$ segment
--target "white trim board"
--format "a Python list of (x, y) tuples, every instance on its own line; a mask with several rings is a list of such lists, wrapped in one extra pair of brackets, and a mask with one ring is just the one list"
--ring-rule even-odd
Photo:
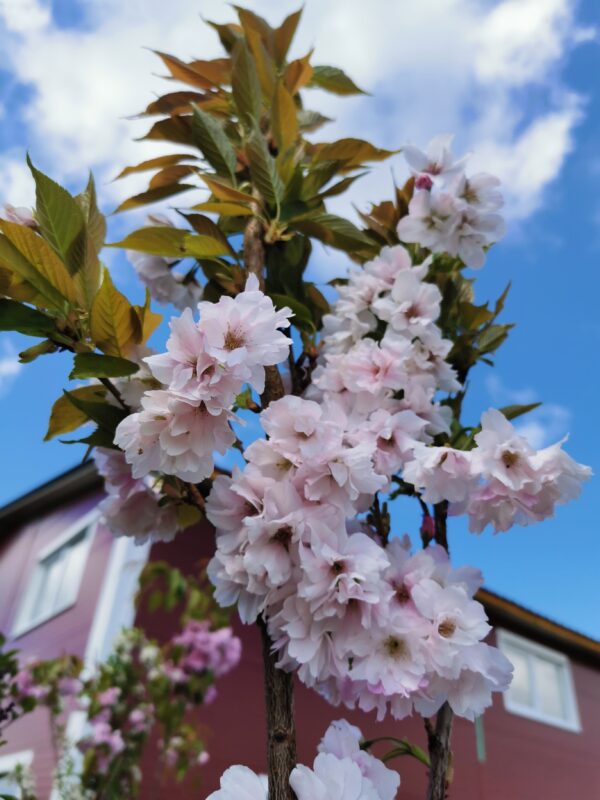
[(503, 701), (505, 709), (509, 712), (532, 720), (573, 732), (578, 733), (582, 731), (575, 687), (573, 679), (570, 661), (565, 654), (537, 643), (504, 629), (497, 629), (497, 642), (500, 649), (510, 660), (510, 655), (504, 650), (505, 646), (512, 647), (523, 652), (527, 656), (547, 661), (558, 667), (561, 684), (560, 689), (565, 708), (565, 717), (559, 717), (547, 714), (536, 706), (536, 693), (535, 680), (532, 686), (534, 697), (534, 706), (520, 704), (511, 699), (508, 691), (503, 693)]

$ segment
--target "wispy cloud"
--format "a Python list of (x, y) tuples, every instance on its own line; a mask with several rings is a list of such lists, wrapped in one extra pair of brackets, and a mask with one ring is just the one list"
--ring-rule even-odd
[[(571, 413), (568, 408), (556, 403), (544, 403), (542, 406), (517, 421), (515, 426), (519, 434), (525, 437), (533, 448), (539, 449), (557, 441), (567, 434), (571, 423)], [(500, 377), (494, 373), (486, 378), (485, 385), (492, 402), (498, 406), (514, 404), (526, 405), (539, 401), (539, 395), (531, 388), (515, 389), (504, 384)]]
[[(367, 15), (363, 0), (329, 3), (307, 0), (296, 55), (315, 47), (315, 62), (339, 64), (375, 96), (344, 101), (315, 92), (313, 104), (338, 119), (328, 133), (371, 137), (382, 145), (398, 147), (407, 140), (423, 143), (440, 131), (457, 131), (457, 148), (475, 150), (474, 166), (497, 172), (506, 184), (508, 215), (523, 219), (539, 208), (548, 185), (556, 178), (573, 144), (573, 131), (582, 113), (582, 101), (562, 80), (563, 67), (572, 49), (596, 34), (576, 24), (574, 0), (503, 0), (492, 5), (486, 0), (422, 0), (418, 3), (391, 3), (387, 0), (371, 0)], [(58, 27), (42, 0), (4, 0), (0, 5), (8, 65), (18, 81), (32, 89), (31, 99), (20, 112), (34, 155), (63, 178), (82, 178), (88, 166), (98, 171), (104, 201), (110, 203), (137, 189), (136, 182), (107, 184), (121, 166), (165, 150), (164, 144), (131, 142), (148, 128), (147, 122), (125, 120), (165, 87), (154, 73), (162, 71), (157, 59), (145, 47), (173, 51), (182, 56), (214, 57), (219, 51), (217, 37), (198, 17), (198, 0), (128, 0), (97, 0), (77, 5), (87, 18), (82, 29)], [(367, 177), (342, 201), (344, 210), (390, 194), (390, 167), (386, 164)], [(12, 155), (0, 163), (4, 199), (22, 203), (26, 185)], [(276, 20), (297, 7), (299, 0), (250, 0), (244, 4)], [(202, 16), (222, 20), (232, 15), (225, 0), (203, 0)], [(392, 168), (401, 176), (404, 168), (400, 157)], [(527, 93), (535, 93), (535, 103), (526, 102)]]
[(18, 359), (18, 354), (10, 339), (4, 339), (0, 344), (0, 396), (7, 394), (10, 390), (20, 371), (22, 366)]

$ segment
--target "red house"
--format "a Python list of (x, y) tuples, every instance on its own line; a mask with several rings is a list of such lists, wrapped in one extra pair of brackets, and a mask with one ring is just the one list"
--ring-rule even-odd
[[(210, 554), (213, 544), (212, 529), (205, 523), (180, 535), (175, 544), (136, 547), (130, 539), (114, 539), (100, 523), (97, 507), (102, 497), (101, 483), (91, 462), (64, 474), (0, 509), (0, 628), (25, 657), (51, 658), (67, 652), (78, 654), (91, 664), (107, 656), (119, 628), (136, 623), (158, 638), (168, 635), (168, 620), (156, 614), (135, 616), (133, 596), (140, 570), (148, 559), (164, 559), (183, 569), (192, 569), (199, 559)], [(456, 769), (449, 797), (453, 800), (587, 800), (600, 799), (600, 643), (538, 615), (484, 589), (479, 595), (496, 630), (497, 643), (515, 664), (515, 678), (509, 694), (496, 698), (493, 707), (475, 725), (459, 718), (455, 724), (453, 741)], [(217, 702), (195, 713), (212, 759), (182, 784), (175, 784), (156, 771), (152, 742), (147, 746), (141, 800), (168, 796), (172, 800), (201, 800), (218, 786), (219, 776), (230, 763), (244, 763), (258, 771), (265, 771), (265, 743), (256, 732), (264, 729), (260, 640), (256, 628), (237, 626), (244, 645), (243, 665), (220, 681)], [(333, 708), (299, 684), (296, 694), (300, 762), (312, 764), (316, 744), (330, 721), (343, 716), (358, 725), (366, 736), (395, 735), (425, 746), (425, 736), (419, 718), (377, 724), (372, 716)], [(46, 711), (39, 710), (9, 727), (7, 745), (0, 750), (0, 774), (20, 762), (31, 765), (40, 799), (51, 798), (55, 758)], [(397, 763), (403, 779), (399, 795), (404, 800), (423, 800), (426, 780), (421, 764), (405, 758)], [(82, 729), (83, 718), (75, 712), (67, 719), (68, 733), (75, 738)], [(12, 788), (0, 779), (0, 794)]]

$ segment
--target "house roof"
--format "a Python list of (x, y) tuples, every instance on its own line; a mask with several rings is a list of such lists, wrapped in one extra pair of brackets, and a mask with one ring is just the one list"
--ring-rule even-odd
[(88, 491), (94, 488), (101, 488), (102, 481), (95, 468), (94, 460), (89, 460), (53, 478), (4, 506), (0, 508), (0, 536), (8, 531), (16, 525), (24, 522), (41, 512), (45, 512), (78, 494)]
[[(600, 667), (600, 641), (552, 620), (488, 589), (484, 588), (478, 592), (476, 597), (484, 606), (494, 626), (503, 626), (529, 637), (535, 638)], [(76, 495), (102, 487), (102, 480), (96, 471), (94, 461), (90, 460), (63, 473), (8, 504), (0, 508), (0, 535), (8, 532), (37, 514), (45, 512)]]

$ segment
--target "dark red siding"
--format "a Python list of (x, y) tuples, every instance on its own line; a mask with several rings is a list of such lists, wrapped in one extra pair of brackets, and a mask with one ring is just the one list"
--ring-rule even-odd
[[(449, 797), (454, 800), (593, 800), (600, 797), (600, 676), (597, 669), (572, 661), (573, 674), (583, 731), (575, 733), (521, 718), (505, 711), (502, 700), (498, 696), (484, 719), (486, 758), (484, 765), (477, 760), (474, 725), (462, 719), (455, 720), (453, 739), (455, 776)], [(219, 696), (212, 705), (199, 709), (196, 715), (197, 724), (204, 731), (211, 761), (196, 773), (196, 777), (178, 787), (168, 782), (169, 800), (203, 798), (218, 786), (219, 777), (226, 767), (240, 762), (258, 771), (265, 771), (264, 717), (260, 639), (256, 626), (243, 626), (235, 622), (235, 627), (244, 644), (242, 665), (218, 683)], [(343, 717), (358, 725), (367, 737), (382, 735), (405, 737), (425, 748), (425, 737), (421, 721), (417, 717), (399, 722), (390, 719), (378, 725), (373, 716), (333, 707), (298, 683), (296, 689), (296, 713), (300, 763), (312, 764), (317, 744), (330, 721)], [(178, 545), (155, 545), (150, 557), (170, 561), (185, 570), (191, 570), (200, 558), (209, 556), (213, 547), (213, 534), (208, 526), (188, 531), (177, 539)], [(424, 767), (405, 756), (395, 764), (402, 776), (400, 796), (404, 800), (422, 800), (425, 795)], [(167, 785), (163, 784), (153, 749), (149, 746), (143, 766), (145, 776), (141, 800), (162, 797)], [(138, 621), (153, 635), (160, 638), (168, 636), (171, 622), (157, 614), (143, 614)]]

